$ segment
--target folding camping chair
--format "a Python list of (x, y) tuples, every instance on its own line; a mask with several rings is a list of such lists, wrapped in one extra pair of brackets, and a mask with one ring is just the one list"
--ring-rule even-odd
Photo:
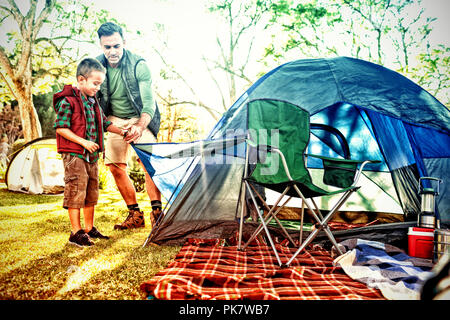
[[(308, 112), (290, 103), (276, 100), (261, 99), (248, 102), (248, 135), (245, 170), (242, 182), (242, 191), (247, 191), (258, 214), (260, 225), (242, 248), (241, 243), (245, 192), (241, 192), (241, 211), (239, 249), (245, 250), (249, 244), (260, 232), (264, 230), (280, 266), (289, 266), (296, 256), (312, 242), (322, 229), (341, 255), (342, 254), (333, 235), (328, 226), (328, 222), (332, 219), (351, 194), (360, 188), (357, 184), (365, 164), (381, 162), (370, 160), (365, 161), (336, 158), (307, 154), (307, 149), (310, 137), (310, 118)], [(276, 216), (292, 197), (301, 198), (315, 220), (315, 228), (303, 242), (287, 263), (283, 264), (277, 251), (268, 227), (268, 222), (274, 218), (288, 240), (294, 242)], [(337, 190), (328, 191), (314, 184), (306, 165), (307, 157), (315, 157), (322, 160), (324, 169), (323, 184), (330, 186), (337, 187)], [(323, 215), (313, 198), (332, 195), (343, 194), (327, 215)], [(274, 205), (270, 208), (254, 187), (253, 183), (281, 193)], [(269, 211), (264, 217), (258, 207), (256, 196)], [(300, 236), (303, 231), (303, 211), (301, 215)], [(286, 195), (288, 199), (279, 206), (280, 202)], [(248, 169), (251, 164), (251, 170)]]

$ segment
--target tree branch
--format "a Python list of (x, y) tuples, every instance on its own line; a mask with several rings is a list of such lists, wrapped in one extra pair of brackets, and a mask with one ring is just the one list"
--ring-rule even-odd
[(11, 6), (9, 11), (17, 22), (21, 31), (21, 34), (24, 30), (24, 28), (23, 24), (24, 18), (16, 4), (13, 0), (8, 0), (8, 2), (10, 5)]
[(0, 74), (7, 86), (10, 92), (14, 97), (17, 101), (17, 97), (14, 90), (13, 89), (10, 85), (9, 82), (6, 77), (1, 71)]
[[(169, 100), (163, 97), (161, 94), (157, 93), (158, 97), (167, 105), (169, 106), (173, 106), (187, 104), (195, 106), (199, 105), (197, 102), (191, 101), (181, 101), (169, 102)], [(214, 112), (220, 115), (220, 112), (203, 104), (201, 104), (200, 106), (205, 109), (207, 109), (212, 115), (212, 112)]]
[[(43, 10), (41, 12), (39, 16), (36, 20), (35, 25), (36, 30), (40, 30), (44, 22), (48, 17), (52, 11), (55, 5), (56, 1), (54, 0), (46, 0), (45, 6)], [(36, 38), (37, 34), (35, 34), (32, 40), (34, 40)]]
[(205, 63), (205, 65), (207, 69), (210, 76), (216, 85), (216, 86), (218, 89), (221, 97), (222, 103), (223, 108), (226, 110), (226, 104), (224, 95), (222, 90), (217, 80), (213, 75), (211, 70), (208, 64), (207, 60), (205, 56), (202, 57), (202, 58)]
[(4, 49), (1, 45), (0, 47), (0, 66), (3, 67), (3, 68), (11, 79), (14, 79), (15, 77), (14, 71), (10, 61), (8, 58)]

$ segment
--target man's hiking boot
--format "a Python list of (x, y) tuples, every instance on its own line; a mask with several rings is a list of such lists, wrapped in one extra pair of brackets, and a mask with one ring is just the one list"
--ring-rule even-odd
[(159, 208), (152, 210), (152, 212), (150, 214), (151, 223), (152, 227), (153, 228), (158, 220), (162, 213), (162, 212), (161, 208)]
[(129, 213), (127, 217), (123, 223), (115, 225), (114, 229), (122, 230), (145, 227), (145, 224), (143, 212), (138, 210), (129, 210)]
[(90, 238), (107, 239), (109, 239), (109, 237), (102, 234), (93, 226), (91, 230), (87, 233)]
[(81, 247), (90, 246), (94, 245), (94, 243), (89, 237), (87, 233), (85, 233), (85, 231), (81, 229), (74, 234), (72, 232), (69, 238), (69, 243)]

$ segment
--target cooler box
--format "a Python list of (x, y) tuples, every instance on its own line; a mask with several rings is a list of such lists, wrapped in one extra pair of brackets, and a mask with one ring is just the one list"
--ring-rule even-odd
[(428, 228), (410, 227), (408, 231), (408, 255), (412, 257), (431, 259), (433, 258), (434, 238), (434, 229)]

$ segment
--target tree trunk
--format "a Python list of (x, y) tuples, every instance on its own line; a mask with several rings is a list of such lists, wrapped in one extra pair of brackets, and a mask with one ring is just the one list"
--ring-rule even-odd
[[(42, 137), (42, 131), (41, 126), (36, 109), (34, 107), (32, 96), (32, 85), (25, 83), (28, 81), (25, 79), (31, 79), (31, 77), (23, 77), (20, 79), (16, 79), (14, 83), (16, 87), (16, 96), (18, 103), (20, 116), (22, 121), (22, 128), (25, 142), (27, 142), (37, 138)], [(31, 73), (28, 69), (27, 71)]]
[(28, 97), (18, 97), (18, 102), (20, 115), (22, 120), (22, 126), (25, 142), (27, 142), (42, 136), (42, 131), (39, 119), (35, 108), (32, 99), (31, 95)]

